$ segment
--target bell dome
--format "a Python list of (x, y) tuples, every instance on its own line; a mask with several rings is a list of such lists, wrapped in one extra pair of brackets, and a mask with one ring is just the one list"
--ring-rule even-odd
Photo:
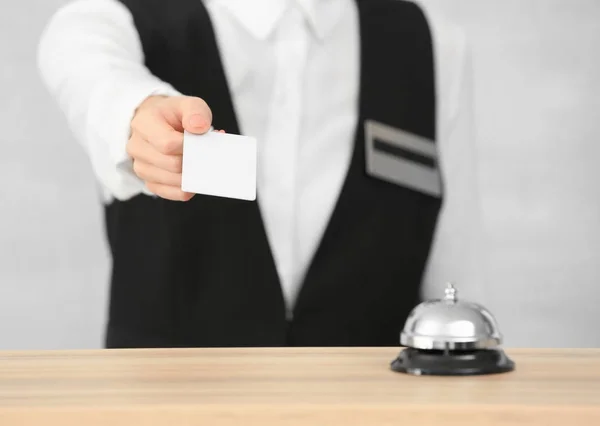
[(471, 302), (458, 300), (456, 290), (452, 284), (448, 284), (443, 299), (426, 301), (415, 307), (409, 316), (402, 331), (400, 341), (401, 345), (424, 350), (459, 350), (490, 349), (500, 346), (502, 342), (502, 337), (495, 319), (491, 313), (482, 306)]

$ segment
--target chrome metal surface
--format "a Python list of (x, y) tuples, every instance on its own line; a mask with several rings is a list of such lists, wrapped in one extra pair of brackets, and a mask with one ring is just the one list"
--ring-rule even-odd
[(459, 300), (456, 288), (452, 284), (448, 284), (443, 299), (423, 302), (412, 311), (401, 334), (400, 343), (404, 346), (428, 350), (467, 350), (496, 348), (502, 344), (502, 337), (495, 319), (491, 313), (481, 305), (467, 301)]

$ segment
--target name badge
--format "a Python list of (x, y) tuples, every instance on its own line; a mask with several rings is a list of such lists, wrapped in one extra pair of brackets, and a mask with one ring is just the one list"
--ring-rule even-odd
[(365, 125), (366, 161), (366, 171), (371, 176), (433, 196), (438, 198), (442, 196), (442, 182), (439, 169), (438, 154), (434, 141), (372, 120), (366, 120)]

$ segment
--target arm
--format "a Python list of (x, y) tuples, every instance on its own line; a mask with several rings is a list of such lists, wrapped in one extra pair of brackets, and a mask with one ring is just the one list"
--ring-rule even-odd
[(478, 153), (474, 122), (472, 63), (466, 38), (462, 32), (445, 24), (440, 20), (434, 20), (436, 32), (438, 103), (438, 141), (441, 159), (441, 165), (445, 188), (445, 197), (426, 277), (424, 298), (436, 298), (443, 294), (442, 288), (447, 281), (455, 281), (461, 296), (485, 304), (485, 284), (483, 275), (485, 271), (484, 235), (481, 194), (479, 190)]
[(120, 3), (115, 0), (78, 0), (62, 8), (52, 17), (41, 38), (38, 53), (38, 63), (42, 79), (62, 110), (75, 137), (83, 146), (91, 161), (94, 172), (109, 197), (125, 200), (143, 192), (148, 193), (144, 183), (133, 171), (132, 162), (127, 152), (127, 144), (131, 133), (130, 123), (137, 109), (145, 99), (153, 95), (179, 96), (178, 92), (170, 85), (153, 76), (145, 66), (141, 44), (129, 11)]

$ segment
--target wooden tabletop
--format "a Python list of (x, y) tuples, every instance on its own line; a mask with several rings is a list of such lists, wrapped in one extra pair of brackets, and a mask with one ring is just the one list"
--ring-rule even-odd
[(0, 352), (0, 426), (57, 425), (65, 426), (124, 425), (329, 425), (545, 425), (600, 425), (600, 350), (507, 350), (517, 365), (516, 371), (502, 375), (470, 377), (417, 377), (391, 372), (388, 364), (399, 352), (399, 348), (274, 348), (260, 349), (126, 350), (47, 352)]

